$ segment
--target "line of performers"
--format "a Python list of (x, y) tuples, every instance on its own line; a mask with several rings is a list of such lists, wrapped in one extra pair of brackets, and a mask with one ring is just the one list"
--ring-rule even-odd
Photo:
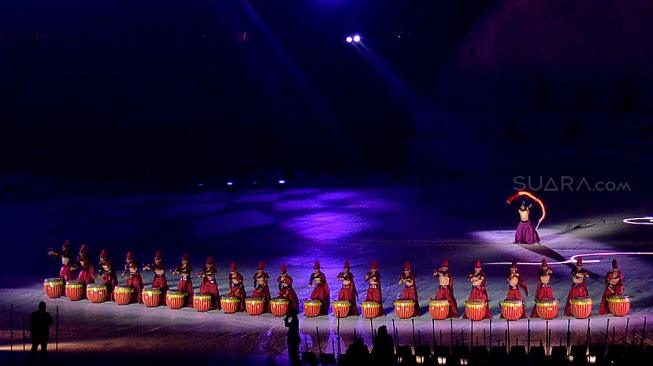
[[(49, 255), (61, 258), (60, 278), (66, 281), (75, 279), (85, 285), (95, 283), (96, 279), (108, 288), (109, 295), (118, 284), (118, 276), (105, 248), (101, 252), (99, 262), (100, 270), (96, 276), (88, 254), (87, 244), (81, 246), (75, 263), (71, 263), (71, 244), (66, 240), (59, 252), (49, 249)], [(454, 279), (449, 269), (449, 264), (447, 259), (432, 273), (439, 286), (433, 300), (446, 300), (449, 305), (448, 317), (459, 317), (458, 307), (454, 292)], [(314, 271), (310, 277), (308, 284), (312, 289), (310, 300), (319, 300), (319, 315), (328, 315), (331, 297), (326, 275), (321, 270), (319, 261), (314, 262)], [(347, 260), (336, 278), (342, 284), (336, 300), (351, 303), (347, 315), (359, 315), (357, 303), (359, 299), (353, 275)], [(220, 295), (216, 277), (217, 271), (213, 257), (209, 256), (202, 270), (196, 274), (201, 280), (199, 294), (211, 295), (211, 308), (220, 309)], [(578, 257), (575, 268), (571, 272), (572, 283), (568, 293), (564, 314), (570, 317), (572, 300), (590, 297), (586, 282), (590, 273), (583, 268), (582, 258)], [(599, 314), (609, 314), (608, 297), (624, 295), (623, 276), (616, 260), (612, 260), (612, 270), (605, 275), (605, 288), (599, 308)], [(485, 318), (491, 318), (485, 276), (480, 262), (477, 258), (473, 271), (467, 276), (472, 288), (467, 301), (479, 300), (485, 303)], [(124, 269), (120, 276), (125, 279), (125, 285), (134, 289), (134, 302), (142, 302), (141, 293), (145, 285), (131, 251), (126, 254)], [(410, 262), (406, 261), (398, 283), (403, 286), (398, 300), (412, 300), (415, 316), (420, 314), (415, 274), (412, 270)], [(177, 291), (187, 295), (187, 304), (192, 304), (193, 289), (192, 278), (193, 273), (188, 255), (184, 254), (178, 266), (171, 273), (179, 277)], [(517, 263), (513, 262), (507, 274), (508, 289), (505, 300), (524, 302), (528, 289), (520, 275)], [(377, 261), (372, 261), (369, 271), (365, 276), (368, 287), (364, 302), (378, 304), (382, 308), (381, 277)], [(535, 298), (535, 302), (555, 299), (551, 283), (553, 272), (545, 257), (538, 272), (538, 282)], [(279, 290), (278, 297), (289, 301), (289, 310), (299, 310), (299, 301), (293, 286), (293, 279), (287, 272), (286, 266), (282, 265), (277, 281)], [(239, 301), (237, 311), (244, 311), (246, 294), (243, 275), (238, 272), (236, 264), (231, 262), (228, 278), (229, 285), (228, 297), (236, 297)], [(257, 272), (253, 275), (254, 287), (250, 297), (264, 299), (266, 313), (271, 296), (268, 284), (270, 276), (265, 272), (265, 264), (260, 261)], [(141, 267), (143, 271), (155, 271), (151, 287), (166, 292), (169, 288), (161, 253), (156, 251), (153, 263)], [(534, 308), (531, 314), (532, 318), (539, 316)], [(72, 275), (77, 271), (77, 277)]]

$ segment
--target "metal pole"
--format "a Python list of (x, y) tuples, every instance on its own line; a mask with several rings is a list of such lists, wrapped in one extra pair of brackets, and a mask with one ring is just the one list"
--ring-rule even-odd
[(545, 322), (545, 335), (547, 351), (550, 349), (550, 345), (549, 340), (550, 342), (549, 335), (549, 322), (547, 319)]
[(508, 352), (510, 349), (511, 342), (510, 339), (510, 325), (509, 327), (510, 322), (507, 320), (506, 319), (507, 342)]
[(450, 346), (452, 351), (453, 349), (453, 340), (454, 336), (453, 333), (453, 320), (454, 319), (450, 318)]
[(604, 342), (606, 345), (607, 347), (609, 335), (609, 327), (610, 321), (609, 317), (606, 321), (606, 332)]
[(531, 338), (530, 320), (530, 317), (527, 321), (527, 352), (530, 352)]
[(370, 318), (370, 326), (371, 330), (372, 340), (374, 340), (375, 336), (375, 334), (373, 324), (373, 320), (374, 319)]
[(392, 323), (394, 338), (394, 340), (395, 352), (398, 344), (398, 334), (395, 325), (395, 321), (396, 320), (392, 319)]
[(586, 339), (587, 350), (589, 350), (589, 348), (591, 341), (591, 334), (590, 319), (588, 318), (587, 326)]
[(624, 346), (627, 342), (626, 342), (628, 337), (629, 327), (629, 318), (627, 318), (627, 320), (625, 332), (625, 336), (623, 340), (623, 341)]
[(412, 327), (413, 344), (414, 348), (416, 345), (416, 341), (415, 328), (414, 319), (411, 319)]
[(474, 324), (473, 320), (470, 319), (470, 347), (473, 347), (474, 343), (473, 345), (474, 328)]
[(489, 328), (489, 341), (490, 349), (492, 346), (492, 320), (490, 317)]
[(436, 346), (435, 331), (435, 319), (432, 319), (432, 343), (433, 349), (434, 351)]
[[(318, 347), (320, 356), (322, 355), (321, 344), (320, 336), (319, 332), (319, 328), (317, 326), (316, 329), (316, 335), (318, 343)], [(340, 349), (340, 343), (338, 348)]]
[(569, 347), (571, 346), (570, 341), (571, 343), (570, 323), (570, 321), (572, 320), (568, 319), (567, 337), (567, 342), (566, 344), (567, 348), (567, 352), (569, 352)]
[(483, 335), (484, 343), (484, 347), (487, 348), (486, 337), (486, 330), (487, 329), (483, 328)]

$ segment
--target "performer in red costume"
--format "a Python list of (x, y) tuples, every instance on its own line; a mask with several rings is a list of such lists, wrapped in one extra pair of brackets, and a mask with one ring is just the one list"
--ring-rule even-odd
[(254, 284), (254, 288), (251, 294), (252, 298), (260, 298), (264, 299), (264, 312), (269, 312), (269, 303), (271, 296), (269, 287), (268, 282), (270, 276), (264, 271), (265, 267), (265, 263), (261, 260), (258, 265), (258, 269), (253, 276)]
[(235, 262), (231, 262), (230, 266), (229, 281), (230, 290), (228, 296), (238, 298), (239, 300), (237, 311), (240, 312), (244, 312), (246, 308), (246, 304), (245, 302), (246, 298), (246, 294), (244, 285), (243, 281), (243, 277), (237, 270), (237, 266)]
[(165, 274), (165, 269), (164, 265), (162, 261), (162, 256), (161, 252), (157, 250), (154, 257), (154, 263), (143, 266), (143, 271), (153, 270), (155, 272), (151, 287), (154, 289), (159, 289), (164, 297), (169, 288), (167, 282)]
[(371, 262), (370, 270), (365, 277), (365, 281), (369, 283), (365, 301), (376, 302), (382, 305), (381, 279), (381, 275), (378, 269), (378, 264), (375, 260)]
[(298, 311), (299, 307), (299, 302), (298, 297), (292, 285), (293, 283), (293, 279), (287, 272), (287, 267), (284, 263), (281, 267), (281, 272), (277, 280), (279, 287), (279, 298), (287, 299), (289, 302), (288, 310), (291, 311), (291, 310)]
[[(536, 302), (539, 300), (553, 300), (554, 296), (552, 288), (550, 283), (553, 272), (549, 266), (546, 258), (543, 258), (541, 268), (538, 272), (538, 285), (535, 297)], [(535, 305), (530, 316), (532, 318), (537, 318), (537, 305)]]
[(62, 265), (59, 272), (59, 277), (65, 281), (73, 280), (72, 265), (70, 262), (70, 258), (72, 257), (72, 251), (71, 244), (70, 240), (66, 240), (62, 245), (61, 251), (57, 252), (50, 248), (48, 252), (48, 256), (60, 257)]
[(582, 256), (577, 258), (576, 268), (572, 270), (571, 274), (572, 278), (572, 284), (567, 296), (567, 299), (565, 309), (565, 316), (571, 316), (571, 305), (570, 300), (572, 299), (589, 296), (588, 288), (585, 283), (585, 278), (589, 278), (589, 273), (582, 268)]
[(221, 309), (220, 302), (219, 289), (218, 284), (216, 278), (217, 273), (217, 269), (214, 264), (214, 258), (208, 255), (206, 263), (202, 271), (198, 273), (198, 277), (202, 277), (202, 281), (200, 285), (199, 294), (207, 294), (211, 296), (211, 309)]
[(117, 275), (113, 267), (112, 262), (108, 258), (108, 254), (106, 249), (102, 249), (100, 256), (99, 269), (98, 277), (101, 279), (101, 283), (106, 286), (109, 299), (113, 300), (113, 290), (118, 283)]
[(95, 280), (94, 269), (88, 256), (88, 250), (86, 244), (82, 244), (78, 255), (77, 262), (72, 269), (75, 270), (79, 269), (77, 280), (85, 285), (90, 284), (94, 284)]
[(482, 300), (486, 302), (486, 311), (485, 318), (487, 319), (491, 318), (489, 306), (489, 300), (486, 287), (486, 276), (482, 270), (481, 263), (478, 258), (475, 263), (475, 267), (473, 272), (468, 275), (469, 280), (472, 286), (472, 288), (468, 300)]
[(313, 289), (309, 299), (316, 300), (320, 300), (322, 304), (321, 303), (320, 315), (328, 315), (330, 304), (330, 293), (328, 285), (325, 274), (320, 270), (320, 265), (319, 261), (315, 261), (314, 266), (314, 271), (311, 275), (309, 282), (309, 286), (313, 286)]
[[(524, 290), (526, 296), (528, 296), (528, 291), (527, 287), (524, 282), (521, 278), (518, 269), (517, 262), (513, 261), (507, 276), (507, 280), (509, 284), (509, 288), (505, 300), (516, 300), (524, 302), (524, 296), (520, 293), (520, 288)], [(525, 310), (520, 317), (525, 318)]]
[(605, 281), (606, 287), (602, 296), (599, 311), (599, 315), (610, 314), (607, 298), (614, 295), (624, 295), (623, 275), (622, 271), (619, 269), (617, 260), (613, 258), (612, 263), (612, 271), (608, 272), (605, 277)]
[(404, 265), (403, 271), (399, 278), (399, 285), (405, 285), (400, 295), (400, 300), (414, 300), (415, 316), (420, 316), (420, 310), (416, 285), (416, 277), (412, 271), (411, 263), (407, 260)]
[(433, 275), (438, 281), (439, 285), (438, 290), (436, 294), (436, 300), (447, 300), (449, 303), (449, 317), (458, 317), (457, 302), (454, 295), (453, 277), (448, 268), (449, 267), (449, 263), (447, 259), (443, 259), (440, 269), (435, 270)]
[(358, 316), (359, 314), (357, 304), (358, 294), (355, 285), (354, 279), (354, 275), (350, 271), (350, 266), (349, 261), (345, 261), (343, 271), (337, 275), (337, 280), (342, 282), (341, 290), (338, 295), (338, 300), (349, 301), (351, 305), (349, 311), (348, 315), (353, 316)]
[(142, 276), (138, 270), (138, 266), (136, 262), (132, 261), (129, 265), (129, 276), (126, 282), (126, 286), (134, 288), (134, 292), (132, 300), (138, 303), (142, 303), (142, 291), (144, 286)]
[(133, 253), (131, 250), (127, 252), (125, 262), (123, 271), (121, 274), (121, 278), (124, 278), (128, 276), (130, 272), (130, 267), (132, 262), (134, 261), (133, 257)]
[(189, 262), (189, 256), (186, 252), (182, 257), (180, 265), (173, 271), (173, 275), (180, 275), (180, 279), (178, 283), (177, 290), (187, 295), (186, 304), (188, 306), (192, 306), (193, 302), (193, 286), (191, 278), (192, 274), (192, 268)]

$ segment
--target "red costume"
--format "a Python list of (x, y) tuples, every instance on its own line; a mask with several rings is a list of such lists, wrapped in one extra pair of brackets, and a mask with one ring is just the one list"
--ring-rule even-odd
[(239, 299), (237, 310), (239, 312), (245, 311), (246, 307), (245, 298), (246, 300), (246, 294), (244, 285), (243, 281), (243, 277), (237, 270), (236, 264), (233, 261), (230, 265), (229, 282), (230, 290), (228, 296), (235, 297)]
[(607, 298), (614, 295), (624, 295), (623, 274), (618, 267), (619, 266), (615, 258), (612, 262), (612, 266), (613, 270), (607, 273), (605, 277), (606, 288), (603, 293), (599, 309), (599, 315), (610, 314)]
[(80, 249), (79, 254), (76, 265), (73, 268), (73, 270), (79, 269), (77, 280), (85, 285), (95, 283), (94, 269), (88, 257), (87, 245), (84, 243)]
[(486, 278), (482, 269), (480, 260), (477, 259), (475, 263), (475, 270), (468, 275), (472, 288), (468, 300), (482, 300), (486, 302), (486, 311), (485, 318), (490, 320), (491, 316), (489, 305), (489, 298), (487, 293), (486, 284)]
[(126, 277), (129, 274), (130, 270), (131, 263), (134, 262), (133, 257), (133, 253), (131, 250), (127, 252), (123, 271), (121, 275), (122, 278)]
[(113, 299), (112, 293), (114, 288), (118, 285), (118, 281), (117, 276), (113, 267), (112, 262), (108, 258), (108, 254), (106, 249), (102, 249), (100, 256), (99, 269), (99, 276), (101, 276), (102, 284), (106, 286), (109, 299)]
[(189, 262), (189, 254), (184, 254), (182, 258), (181, 263), (175, 270), (173, 273), (176, 275), (180, 275), (180, 279), (178, 283), (177, 290), (187, 295), (186, 305), (192, 306), (193, 302), (193, 286), (191, 278), (192, 274), (192, 268)]
[(449, 264), (447, 259), (444, 259), (441, 266), (438, 270), (434, 272), (433, 276), (438, 280), (438, 290), (436, 294), (436, 300), (447, 300), (449, 303), (449, 317), (458, 317), (457, 302), (454, 295), (453, 278), (452, 274), (449, 272), (448, 268)]
[(381, 279), (381, 275), (378, 271), (378, 264), (376, 261), (372, 261), (370, 269), (365, 278), (365, 282), (369, 282), (369, 286), (367, 292), (365, 301), (376, 302), (382, 304)]
[(287, 299), (289, 302), (289, 311), (294, 310), (299, 311), (299, 302), (297, 294), (292, 286), (293, 282), (293, 278), (287, 274), (287, 268), (285, 264), (281, 266), (281, 272), (277, 280), (279, 287), (279, 298)]
[[(528, 291), (527, 287), (521, 278), (518, 270), (517, 263), (513, 261), (511, 268), (508, 273), (507, 278), (509, 285), (509, 289), (506, 296), (505, 300), (515, 300), (519, 301), (524, 302), (524, 296), (520, 293), (520, 288), (522, 288), (528, 297)], [(520, 317), (525, 318), (525, 310)]]
[(269, 302), (271, 298), (270, 290), (268, 283), (269, 279), (269, 275), (264, 271), (265, 263), (261, 261), (259, 263), (257, 272), (253, 276), (254, 284), (254, 288), (251, 295), (254, 298), (260, 298), (264, 299), (264, 312), (269, 312)]
[(322, 304), (321, 305), (320, 315), (328, 315), (330, 304), (330, 293), (328, 285), (325, 274), (320, 271), (320, 265), (319, 261), (315, 261), (314, 267), (314, 271), (311, 276), (309, 280), (309, 285), (314, 287), (309, 299), (316, 300), (320, 300)]
[(138, 270), (138, 267), (135, 261), (131, 261), (129, 268), (129, 273), (130, 271), (129, 277), (126, 282), (126, 286), (134, 288), (134, 291), (132, 300), (138, 303), (142, 303), (142, 291), (144, 287), (142, 276)]
[(565, 316), (571, 316), (571, 305), (570, 300), (575, 298), (588, 297), (589, 295), (588, 289), (585, 283), (585, 278), (589, 278), (589, 273), (585, 270), (582, 269), (582, 259), (580, 256), (577, 260), (577, 268), (571, 271), (572, 280), (572, 284), (567, 296), (567, 299), (565, 309)]
[(413, 300), (415, 309), (415, 316), (420, 316), (420, 309), (418, 300), (418, 296), (416, 286), (416, 277), (411, 270), (411, 266), (410, 262), (406, 261), (404, 265), (404, 270), (399, 278), (399, 285), (404, 284), (400, 297), (401, 300)]
[(354, 275), (350, 271), (350, 266), (349, 261), (346, 261), (344, 265), (344, 271), (338, 274), (337, 280), (343, 282), (341, 289), (338, 295), (338, 300), (349, 301), (351, 305), (348, 315), (356, 316), (360, 315), (359, 314), (357, 303), (358, 294), (355, 285), (354, 279)]
[(211, 256), (209, 256), (203, 269), (198, 275), (203, 278), (199, 290), (200, 294), (207, 294), (211, 296), (211, 308), (216, 309), (220, 309), (220, 300), (219, 289), (218, 284), (216, 278), (217, 270), (214, 264), (214, 258)]
[[(542, 266), (538, 273), (538, 285), (535, 297), (536, 302), (539, 300), (553, 300), (554, 296), (552, 288), (550, 284), (550, 280), (553, 273), (549, 267), (546, 258), (543, 258), (542, 262)], [(538, 318), (536, 306), (535, 305), (530, 316), (532, 318)]]
[(156, 251), (154, 259), (154, 263), (144, 266), (143, 270), (146, 271), (150, 270), (154, 270), (155, 273), (153, 279), (151, 287), (154, 289), (159, 289), (164, 297), (169, 288), (165, 274), (165, 268), (162, 261), (162, 256), (160, 251)]
[(70, 262), (70, 258), (72, 257), (72, 251), (71, 244), (70, 240), (66, 240), (63, 244), (60, 252), (56, 252), (51, 248), (48, 253), (51, 256), (60, 257), (62, 265), (60, 268), (59, 277), (65, 281), (73, 280), (72, 265)]

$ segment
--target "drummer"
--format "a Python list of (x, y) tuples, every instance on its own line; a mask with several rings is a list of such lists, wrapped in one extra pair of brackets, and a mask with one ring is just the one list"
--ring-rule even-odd
[(59, 276), (65, 282), (73, 279), (72, 266), (70, 259), (72, 255), (72, 251), (71, 244), (70, 240), (66, 240), (62, 245), (61, 251), (57, 252), (50, 248), (48, 252), (48, 256), (60, 257), (62, 265), (60, 268)]
[(601, 301), (599, 309), (599, 314), (602, 315), (610, 313), (608, 304), (607, 299), (612, 296), (623, 296), (624, 292), (623, 277), (623, 272), (619, 269), (617, 260), (613, 258), (612, 263), (612, 270), (606, 274), (604, 281), (606, 285)]
[(588, 297), (589, 295), (588, 289), (584, 280), (589, 277), (589, 272), (583, 269), (582, 262), (582, 257), (577, 257), (576, 268), (571, 271), (572, 280), (572, 284), (567, 296), (567, 299), (565, 309), (565, 316), (571, 316), (571, 300), (577, 298)]
[(218, 284), (216, 279), (217, 273), (217, 268), (215, 267), (214, 260), (213, 256), (208, 256), (206, 263), (203, 269), (197, 275), (202, 278), (199, 293), (205, 295), (211, 295), (211, 308), (220, 310), (220, 302), (219, 289)]
[(236, 262), (230, 262), (229, 284), (230, 290), (228, 294), (229, 297), (235, 297), (239, 300), (236, 312), (241, 312), (245, 311), (246, 307), (246, 294), (244, 285), (243, 280), (243, 276), (238, 272)]
[(486, 277), (482, 269), (480, 259), (476, 259), (474, 270), (468, 276), (471, 286), (471, 291), (468, 300), (481, 300), (486, 302), (486, 309), (485, 318), (490, 320), (491, 316), (489, 306), (489, 299), (486, 286)]
[(433, 275), (438, 281), (439, 286), (436, 295), (435, 300), (447, 300), (449, 303), (449, 317), (458, 317), (457, 302), (454, 295), (453, 277), (449, 270), (449, 264), (448, 259), (444, 259), (441, 264), (440, 268), (434, 271)]
[(142, 271), (147, 271), (154, 270), (154, 276), (151, 287), (154, 289), (159, 289), (164, 296), (169, 289), (165, 275), (165, 269), (164, 265), (162, 261), (162, 256), (161, 252), (157, 250), (154, 257), (154, 263), (149, 264), (144, 266)]
[(94, 274), (94, 269), (88, 256), (88, 249), (86, 244), (82, 244), (78, 255), (77, 262), (73, 267), (72, 270), (76, 270), (79, 269), (77, 280), (84, 285), (91, 284), (95, 283)]
[(130, 272), (130, 267), (132, 262), (134, 261), (133, 256), (133, 251), (129, 250), (126, 255), (126, 257), (123, 271), (121, 274), (121, 278), (124, 278), (128, 276)]
[(187, 300), (186, 304), (190, 306), (193, 304), (193, 286), (191, 278), (192, 274), (192, 268), (189, 262), (189, 256), (186, 252), (182, 257), (181, 262), (173, 272), (172, 271), (173, 275), (180, 275), (180, 279), (178, 283), (177, 290), (182, 293), (186, 295)]
[(98, 274), (98, 278), (100, 278), (102, 283), (107, 289), (108, 298), (112, 300), (113, 298), (112, 294), (113, 290), (118, 283), (117, 275), (111, 261), (108, 259), (108, 255), (106, 249), (103, 249), (100, 256), (100, 264), (99, 262), (100, 269)]
[(536, 305), (534, 307), (530, 316), (532, 318), (537, 318), (537, 301), (548, 300), (553, 300), (554, 296), (551, 284), (550, 283), (553, 272), (549, 266), (546, 258), (542, 258), (541, 268), (538, 272), (538, 285), (537, 290), (535, 296)]
[(350, 264), (347, 259), (344, 264), (343, 272), (340, 272), (337, 277), (337, 281), (341, 281), (342, 285), (338, 297), (338, 301), (348, 301), (351, 305), (349, 309), (349, 316), (358, 316), (359, 314), (357, 303), (358, 294), (355, 285), (354, 279), (354, 275), (350, 271)]
[(412, 267), (410, 261), (405, 261), (403, 271), (399, 278), (399, 285), (405, 285), (400, 295), (400, 300), (412, 300), (414, 303), (415, 312), (415, 316), (420, 316), (420, 310), (416, 285), (416, 277), (412, 271)]
[(326, 278), (326, 276), (321, 270), (319, 261), (316, 260), (314, 264), (314, 271), (311, 275), (309, 282), (309, 287), (313, 287), (310, 297), (311, 300), (321, 300), (321, 307), (319, 315), (328, 315), (330, 304), (330, 292)]
[[(519, 274), (517, 262), (513, 261), (508, 273), (507, 278), (509, 284), (509, 288), (505, 300), (512, 301), (519, 301), (524, 302), (524, 297), (521, 293), (520, 288), (524, 290), (526, 296), (528, 296), (528, 291), (527, 287), (522, 279)], [(522, 314), (522, 318), (526, 318), (525, 311)]]
[(370, 267), (370, 271), (365, 275), (365, 281), (369, 283), (365, 301), (368, 302), (374, 302), (382, 304), (381, 279), (381, 275), (378, 269), (378, 264), (376, 260), (373, 260)]
[(293, 283), (293, 279), (287, 272), (287, 266), (283, 263), (280, 270), (281, 272), (277, 280), (280, 289), (278, 297), (285, 299), (289, 301), (288, 307), (289, 311), (292, 310), (299, 310), (299, 302), (298, 297), (292, 285)]
[(269, 302), (271, 298), (268, 282), (270, 276), (264, 271), (265, 267), (265, 263), (261, 260), (258, 265), (258, 269), (253, 276), (254, 284), (254, 288), (251, 294), (252, 298), (260, 298), (264, 300), (264, 312), (269, 312)]
[(132, 261), (129, 265), (129, 277), (126, 282), (126, 286), (134, 289), (134, 294), (135, 298), (134, 300), (138, 303), (142, 303), (142, 291), (144, 286), (142, 276), (138, 270), (138, 266), (136, 262)]

